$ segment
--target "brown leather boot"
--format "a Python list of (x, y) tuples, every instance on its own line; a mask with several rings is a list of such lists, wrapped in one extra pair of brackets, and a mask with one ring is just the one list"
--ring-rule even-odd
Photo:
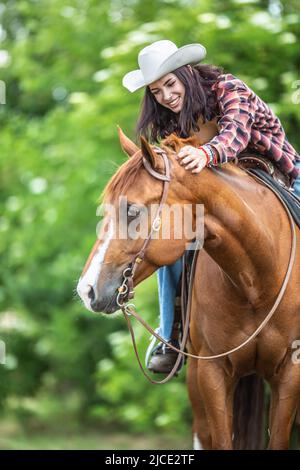
[[(169, 373), (173, 368), (177, 359), (178, 353), (166, 345), (160, 342), (153, 350), (149, 361), (146, 367), (151, 371), (155, 373)], [(172, 339), (168, 342), (178, 349), (180, 348), (179, 342), (181, 330), (181, 322), (175, 321), (173, 325), (172, 334)], [(184, 357), (178, 369), (179, 371), (184, 361)]]
[[(169, 347), (164, 344), (160, 342), (154, 349), (151, 354), (151, 357), (147, 366), (149, 370), (155, 373), (169, 373), (173, 368), (178, 357), (178, 353)], [(178, 340), (171, 339), (170, 343), (177, 348), (179, 348), (179, 344)]]
[[(147, 368), (154, 373), (169, 373), (173, 368), (177, 359), (178, 353), (169, 347), (160, 342), (153, 350), (151, 354), (150, 360), (148, 361)], [(170, 343), (174, 346), (179, 349), (180, 345), (179, 343), (181, 332), (181, 300), (180, 296), (176, 296), (175, 300), (174, 311), (174, 323), (172, 329), (172, 333)], [(179, 367), (178, 371), (180, 370), (184, 362), (184, 358), (183, 358)]]

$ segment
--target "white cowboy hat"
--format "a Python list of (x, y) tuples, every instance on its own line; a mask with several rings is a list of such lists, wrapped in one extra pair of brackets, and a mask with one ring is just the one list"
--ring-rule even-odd
[(153, 43), (140, 51), (138, 57), (138, 63), (141, 68), (128, 73), (124, 76), (122, 82), (123, 86), (131, 92), (133, 92), (159, 79), (168, 73), (169, 73), (184, 65), (190, 65), (199, 63), (206, 55), (206, 48), (200, 44), (191, 44), (178, 48), (172, 41), (166, 40), (161, 40)]

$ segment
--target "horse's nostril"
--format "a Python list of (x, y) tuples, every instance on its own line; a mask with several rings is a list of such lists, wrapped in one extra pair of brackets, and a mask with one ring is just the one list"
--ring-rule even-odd
[(88, 294), (88, 298), (91, 299), (92, 302), (95, 298), (95, 294), (94, 290), (92, 286), (88, 286), (90, 287)]

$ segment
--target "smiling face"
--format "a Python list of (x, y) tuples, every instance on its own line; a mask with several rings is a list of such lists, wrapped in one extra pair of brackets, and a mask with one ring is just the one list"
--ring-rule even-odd
[(169, 73), (160, 79), (150, 84), (149, 87), (150, 91), (154, 96), (157, 102), (163, 106), (169, 109), (175, 113), (179, 113), (182, 109), (185, 95), (185, 88), (182, 82), (178, 78), (175, 74)]

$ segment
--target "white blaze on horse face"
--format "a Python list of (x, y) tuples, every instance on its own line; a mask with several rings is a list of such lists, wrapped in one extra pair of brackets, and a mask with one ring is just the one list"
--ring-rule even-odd
[(80, 297), (88, 310), (93, 311), (90, 306), (91, 300), (88, 296), (91, 287), (96, 291), (98, 281), (100, 276), (104, 258), (110, 243), (113, 237), (114, 233), (114, 222), (112, 218), (108, 221), (108, 229), (103, 238), (103, 243), (99, 246), (90, 262), (90, 263), (87, 269), (79, 280), (77, 287), (77, 292)]

